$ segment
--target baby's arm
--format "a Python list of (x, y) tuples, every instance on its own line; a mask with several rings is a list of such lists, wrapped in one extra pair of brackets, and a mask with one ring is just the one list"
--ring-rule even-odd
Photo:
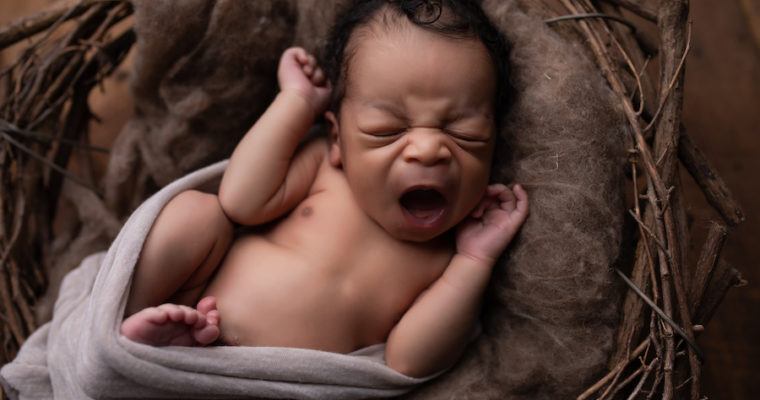
[(486, 194), (469, 219), (459, 225), (457, 235), (457, 251), (443, 275), (424, 292), (393, 329), (388, 338), (386, 350), (386, 361), (389, 366), (406, 375), (420, 377), (429, 375), (449, 367), (460, 357), (468, 342), (479, 313), (482, 295), (488, 283), (495, 262), (514, 236), (528, 215), (528, 195), (521, 186), (515, 185), (512, 190), (501, 184), (489, 186)]
[(330, 87), (314, 58), (301, 48), (292, 48), (285, 51), (281, 58), (278, 71), (280, 90), (274, 101), (243, 138), (234, 151), (223, 177), (219, 192), (219, 198), (224, 212), (234, 221), (242, 224), (253, 225), (269, 221), (286, 212), (305, 196), (314, 178), (320, 162), (326, 150), (324, 142), (313, 143), (298, 147), (316, 117), (325, 110), (330, 94)]

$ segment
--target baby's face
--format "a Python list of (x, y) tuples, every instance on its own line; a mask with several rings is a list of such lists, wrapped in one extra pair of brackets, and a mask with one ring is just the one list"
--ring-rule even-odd
[(346, 93), (341, 105), (339, 120), (328, 114), (333, 121), (331, 163), (342, 167), (358, 203), (373, 220), (398, 239), (422, 242), (427, 241), (449, 230), (468, 215), (481, 199), (488, 182), (495, 138), (493, 118), (496, 81), (495, 71), (485, 46), (475, 39), (451, 39), (409, 24), (391, 28), (375, 27), (357, 38), (346, 78)]

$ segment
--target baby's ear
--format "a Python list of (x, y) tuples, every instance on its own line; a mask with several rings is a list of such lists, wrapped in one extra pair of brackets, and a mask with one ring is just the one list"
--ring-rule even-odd
[(336, 115), (331, 111), (325, 111), (325, 119), (328, 124), (328, 131), (330, 147), (329, 150), (329, 162), (335, 167), (341, 167), (342, 163), (342, 160), (340, 148), (339, 124)]

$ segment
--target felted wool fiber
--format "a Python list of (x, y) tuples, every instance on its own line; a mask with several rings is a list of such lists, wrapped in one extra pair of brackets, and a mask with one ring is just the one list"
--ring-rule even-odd
[(188, 172), (229, 156), (236, 143), (273, 99), (277, 86), (275, 78), (279, 55), (294, 39), (295, 8), (283, 1), (187, 0), (133, 0), (137, 40), (133, 64), (132, 89), (136, 106), (135, 113), (121, 132), (115, 143), (105, 181), (107, 202), (121, 217), (131, 211), (148, 195)]
[[(613, 106), (617, 102), (580, 46), (563, 39), (537, 16), (522, 10), (535, 9), (535, 0), (484, 0), (484, 9), (511, 42), (512, 80), (518, 94), (501, 128), (508, 149), (498, 155), (494, 181), (523, 183), (531, 198), (531, 216), (494, 271), (482, 318), (483, 333), (474, 341), (460, 362), (443, 376), (406, 396), (414, 399), (572, 399), (600, 375), (611, 352), (619, 302), (619, 289), (609, 271), (618, 254), (622, 232), (624, 139), (622, 113)], [(319, 54), (330, 23), (347, 0), (269, 0), (247, 1), (223, 0), (135, 0), (137, 42), (132, 79), (136, 111), (115, 143), (104, 187), (112, 220), (120, 220), (151, 193), (189, 171), (228, 156), (234, 146), (272, 99), (276, 90), (276, 66), (281, 52), (290, 45), (300, 45)]]
[(620, 292), (609, 270), (619, 252), (622, 231), (624, 140), (622, 113), (613, 107), (615, 100), (600, 74), (581, 50), (558, 36), (537, 17), (525, 15), (517, 1), (487, 0), (483, 7), (512, 45), (512, 81), (518, 94), (501, 130), (510, 152), (501, 156), (494, 181), (523, 183), (530, 195), (531, 213), (519, 235), (495, 270), (483, 317), (483, 333), (451, 372), (409, 396), (415, 399), (567, 399), (576, 397), (595, 380), (604, 369), (614, 343)]

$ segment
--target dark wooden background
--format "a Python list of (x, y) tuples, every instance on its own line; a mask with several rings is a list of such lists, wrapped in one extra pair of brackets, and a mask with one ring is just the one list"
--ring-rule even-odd
[[(730, 233), (721, 258), (740, 270), (749, 285), (731, 290), (698, 341), (707, 355), (703, 377), (703, 392), (711, 399), (739, 400), (760, 399), (760, 145), (760, 0), (692, 0), (690, 18), (693, 22), (692, 50), (687, 61), (684, 112), (684, 125), (694, 141), (706, 154), (709, 160), (724, 179), (744, 209), (746, 220)], [(714, 216), (708, 208), (691, 209), (695, 224), (701, 225)], [(687, 196), (698, 200), (693, 204), (705, 204), (688, 176), (684, 180)]]

